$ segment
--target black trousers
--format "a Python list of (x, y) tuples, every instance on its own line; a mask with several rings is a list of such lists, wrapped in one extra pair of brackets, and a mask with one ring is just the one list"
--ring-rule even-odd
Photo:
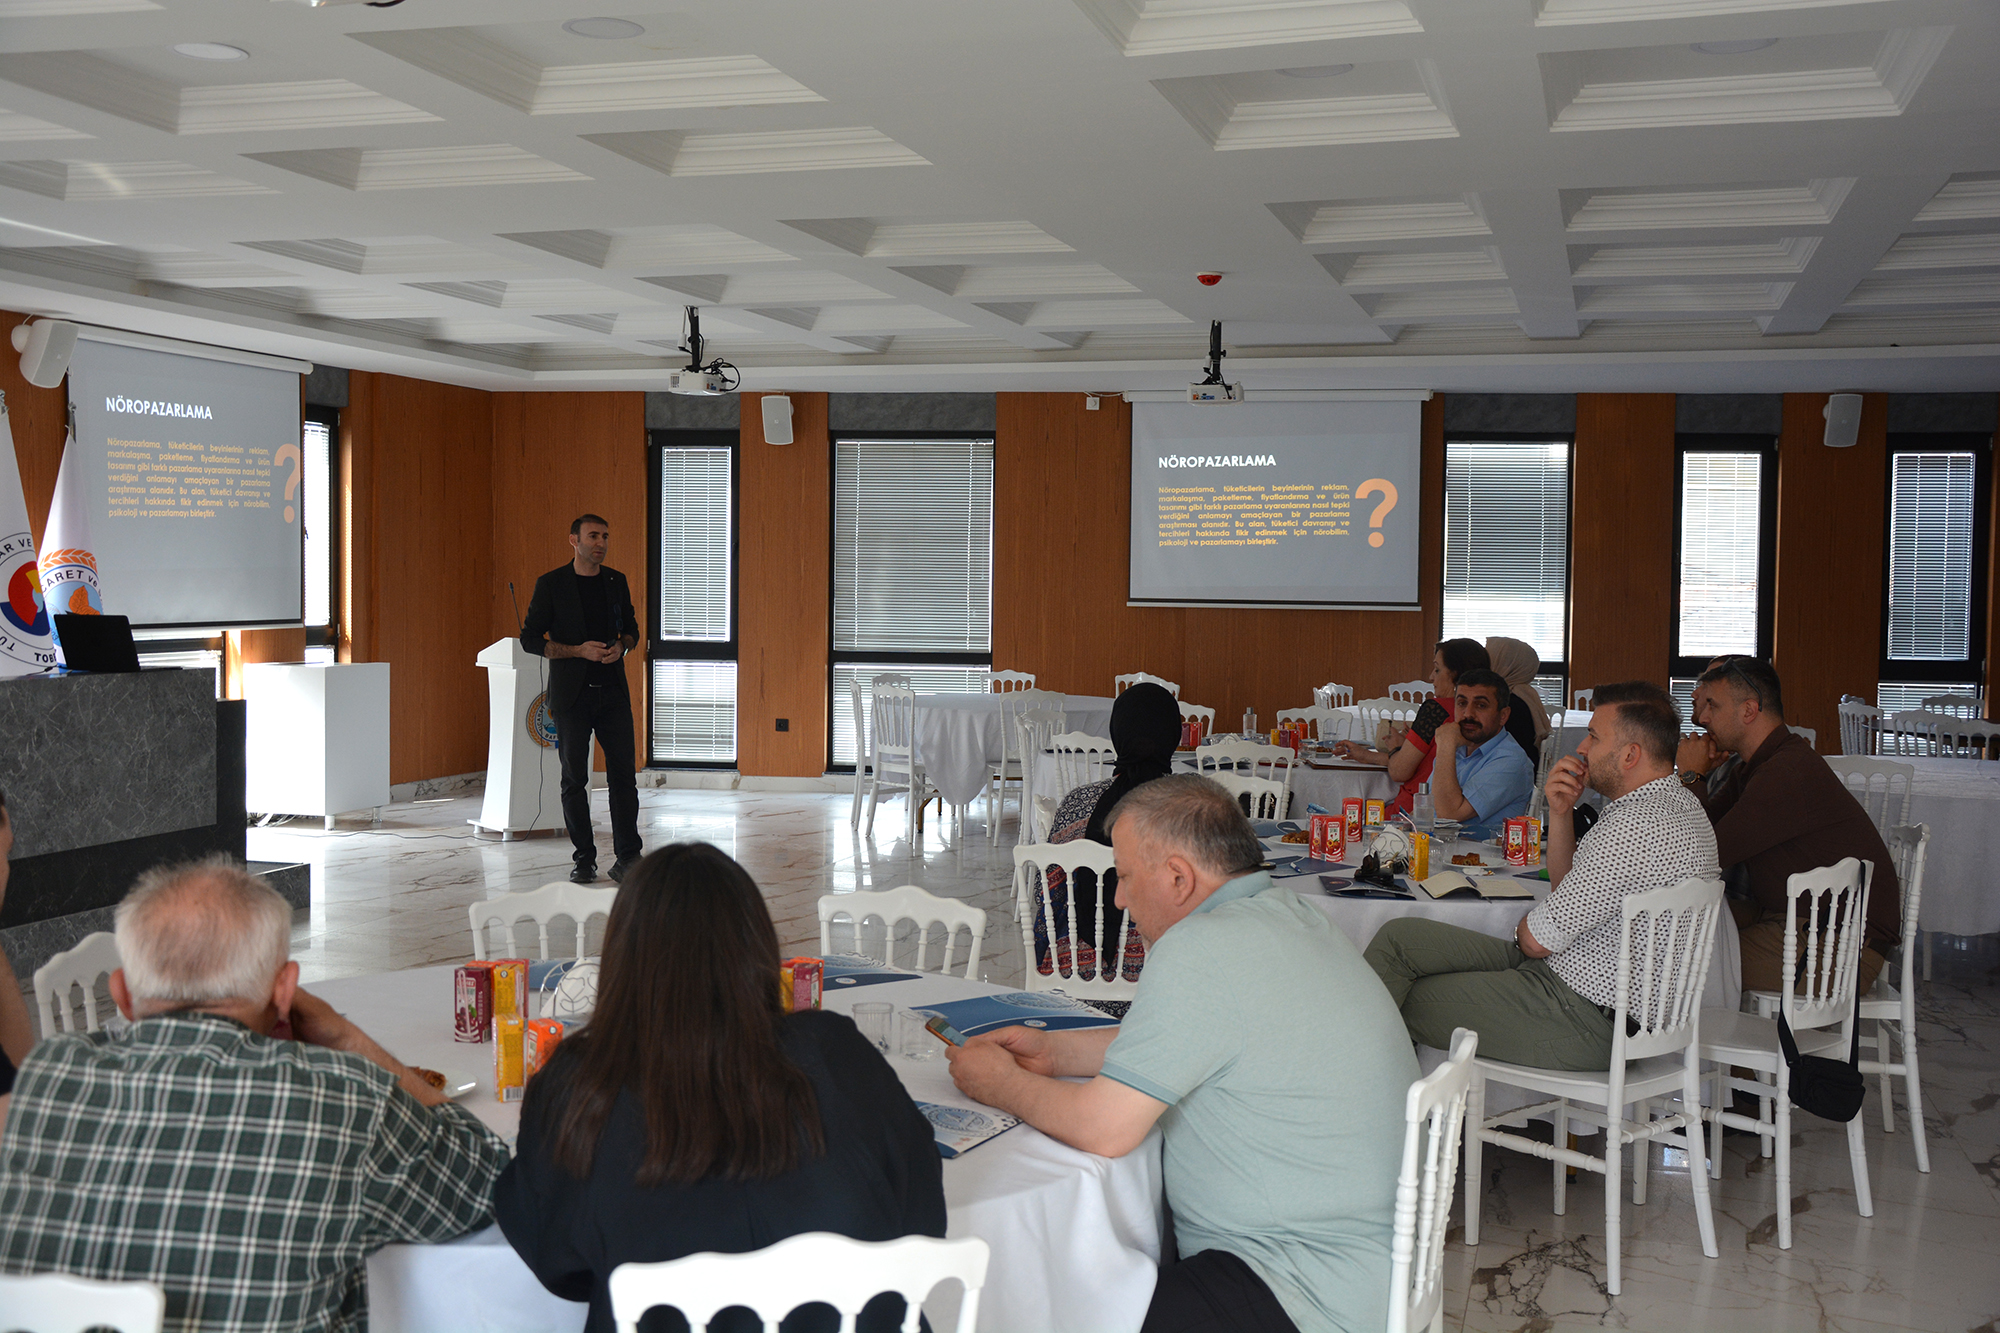
[(1244, 1260), (1229, 1251), (1210, 1249), (1162, 1265), (1141, 1333), (1298, 1333), (1296, 1326), (1266, 1284)]
[(638, 831), (632, 711), (627, 689), (622, 685), (583, 687), (571, 705), (552, 714), (557, 733), (561, 774), (560, 793), (565, 824), (574, 848), (574, 864), (594, 867), (597, 857), (588, 794), (591, 771), (593, 732), (605, 753), (614, 856), (619, 859), (638, 855), (643, 848)]

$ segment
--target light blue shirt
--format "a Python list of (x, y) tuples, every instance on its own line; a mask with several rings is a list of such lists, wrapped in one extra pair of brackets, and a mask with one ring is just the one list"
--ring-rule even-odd
[(1492, 837), (1506, 819), (1524, 814), (1533, 791), (1535, 765), (1504, 727), (1477, 748), (1459, 747), (1456, 757), (1456, 773), (1461, 793), (1474, 809), (1476, 818), (1463, 822), (1463, 835), (1474, 840)]
[(1260, 1276), (1302, 1333), (1376, 1333), (1386, 1322), (1396, 1181), (1402, 1152), (1404, 1100), (1418, 1072), (1404, 1024), (1377, 976), (1327, 915), (1260, 871), (1230, 880), (1150, 946), (1133, 1004), (1101, 1067), (1105, 1075), (1167, 1105), (1160, 1119), (1165, 1183), (1183, 1256), (1214, 1248), (1238, 1255)]

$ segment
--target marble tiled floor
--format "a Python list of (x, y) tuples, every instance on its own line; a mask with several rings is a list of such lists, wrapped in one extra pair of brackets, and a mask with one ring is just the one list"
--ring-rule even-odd
[[(1674, 1333), (1730, 1331), (1993, 1333), (2000, 1329), (2000, 936), (1940, 947), (1935, 981), (1922, 988), (1922, 1052), (1932, 1173), (1918, 1174), (1899, 1091), (1896, 1133), (1884, 1135), (1874, 1079), (1864, 1113), (1876, 1216), (1856, 1216), (1843, 1129), (1798, 1112), (1793, 1146), (1794, 1248), (1775, 1247), (1774, 1167), (1745, 1136), (1725, 1139), (1723, 1179), (1715, 1184), (1719, 1259), (1700, 1255), (1686, 1163), (1655, 1151), (1647, 1205), (1624, 1208), (1624, 1291), (1615, 1299), (1603, 1291), (1603, 1189), (1595, 1176), (1574, 1183), (1566, 1217), (1553, 1216), (1548, 1163), (1489, 1148), (1481, 1244), (1467, 1248), (1455, 1226), (1447, 1260), (1447, 1326), (1514, 1333), (1606, 1327)], [(569, 848), (562, 838), (500, 844), (470, 838), (475, 797), (391, 806), (379, 829), (351, 822), (328, 834), (316, 824), (251, 831), (252, 857), (308, 861), (314, 868), (313, 905), (295, 927), (294, 950), (306, 982), (456, 960), (469, 956), (467, 904), (499, 893), (531, 888), (566, 874)], [(1012, 823), (993, 849), (976, 817), (960, 842), (931, 820), (915, 856), (902, 840), (901, 806), (884, 808), (871, 845), (850, 833), (846, 796), (643, 789), (640, 827), (648, 845), (703, 838), (737, 857), (765, 890), (787, 951), (817, 947), (817, 897), (828, 892), (910, 883), (984, 907), (990, 922), (980, 972), (995, 983), (1019, 984), (1022, 954), (1010, 900)]]

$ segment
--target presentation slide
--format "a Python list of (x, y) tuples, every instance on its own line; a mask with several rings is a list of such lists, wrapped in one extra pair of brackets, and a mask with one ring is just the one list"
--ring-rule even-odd
[(1418, 603), (1418, 514), (1421, 403), (1414, 401), (1256, 401), (1231, 404), (1134, 403), (1129, 601), (1136, 604), (1414, 609)]
[(89, 536), (106, 613), (127, 615), (135, 626), (211, 627), (299, 622), (302, 618), (299, 378), (295, 373), (81, 340), (70, 363), (69, 380)]

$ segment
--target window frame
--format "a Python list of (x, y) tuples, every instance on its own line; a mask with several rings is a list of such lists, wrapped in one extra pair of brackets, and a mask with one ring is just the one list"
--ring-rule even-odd
[[(655, 663), (727, 661), (738, 666), (740, 683), (740, 577), (741, 432), (737, 430), (652, 429), (647, 431), (648, 517), (648, 559), (651, 563), (646, 621), (648, 632), (646, 648), (646, 768), (653, 769), (733, 770), (740, 757), (741, 724), (738, 718), (738, 753), (724, 760), (654, 759), (652, 690)], [(730, 456), (728, 635), (726, 640), (668, 639), (664, 634), (661, 614), (662, 456), (666, 449), (707, 449), (728, 448)]]
[(1760, 456), (1760, 466), (1757, 636), (1752, 656), (1769, 662), (1773, 652), (1777, 537), (1778, 439), (1776, 435), (1723, 433), (1676, 433), (1675, 441), (1672, 560), (1669, 615), (1669, 678), (1699, 679), (1714, 654), (1691, 656), (1680, 651), (1682, 545), (1685, 516), (1684, 459), (1691, 453), (1754, 453)]
[(328, 620), (317, 626), (304, 622), (305, 599), (304, 532), (301, 526), (301, 622), (304, 626), (307, 646), (338, 649), (340, 642), (343, 537), (342, 533), (340, 412), (338, 408), (304, 405), (301, 411), (301, 453), (303, 458), (303, 433), (306, 422), (317, 422), (327, 429), (329, 436), (327, 476), (325, 482), (328, 500)]
[[(1974, 432), (1890, 433), (1884, 451), (1882, 501), (1882, 573), (1878, 683), (1940, 683), (1984, 689), (1987, 669), (1986, 641), (1988, 621), (1990, 525), (1993, 496), (1993, 436)], [(1894, 659), (1890, 658), (1890, 577), (1894, 520), (1893, 485), (1895, 461), (1899, 454), (1969, 452), (1974, 456), (1973, 531), (1969, 584), (1968, 655), (1965, 659)]]
[(1444, 638), (1443, 617), (1450, 570), (1448, 554), (1450, 489), (1450, 452), (1453, 445), (1490, 443), (1562, 445), (1565, 451), (1565, 541), (1562, 559), (1563, 581), (1560, 658), (1542, 658), (1536, 675), (1558, 677), (1562, 683), (1561, 705), (1566, 708), (1570, 698), (1569, 653), (1574, 590), (1573, 561), (1575, 518), (1575, 432), (1453, 431), (1444, 435), (1443, 484), (1441, 489), (1440, 534), (1439, 635)]

